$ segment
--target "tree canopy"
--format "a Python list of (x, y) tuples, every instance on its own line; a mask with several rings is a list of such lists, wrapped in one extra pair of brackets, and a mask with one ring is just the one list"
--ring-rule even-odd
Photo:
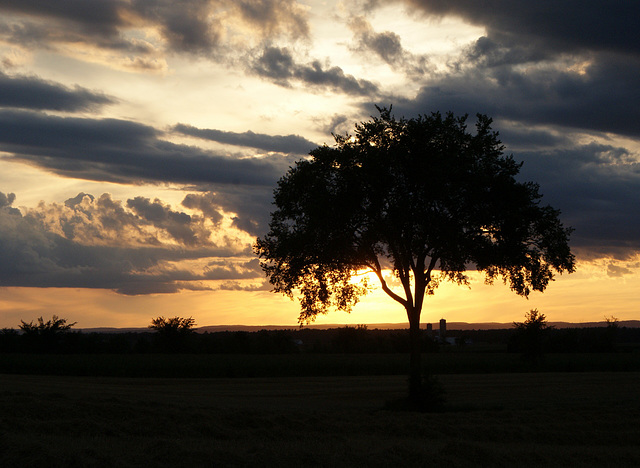
[(149, 327), (150, 328), (157, 331), (159, 334), (169, 336), (189, 334), (193, 331), (193, 327), (196, 325), (195, 320), (191, 317), (186, 318), (176, 317), (166, 318), (163, 316), (153, 318)]
[(78, 322), (67, 323), (67, 319), (61, 318), (53, 314), (52, 319), (45, 321), (42, 316), (37, 319), (37, 325), (32, 322), (26, 323), (25, 321), (21, 320), (19, 327), (25, 335), (44, 336), (53, 336), (67, 332)]

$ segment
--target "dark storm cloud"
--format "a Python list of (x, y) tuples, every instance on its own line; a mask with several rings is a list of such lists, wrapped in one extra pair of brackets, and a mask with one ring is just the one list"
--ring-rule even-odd
[(136, 215), (157, 227), (164, 230), (175, 240), (182, 244), (190, 246), (198, 244), (198, 233), (192, 226), (192, 220), (191, 216), (183, 212), (175, 211), (169, 206), (157, 199), (152, 202), (149, 198), (143, 197), (136, 197), (127, 201), (127, 207), (131, 209)]
[(355, 33), (359, 48), (366, 51), (373, 51), (388, 64), (393, 65), (401, 61), (405, 52), (402, 46), (400, 36), (394, 32), (390, 31), (386, 31), (381, 33), (376, 33), (366, 19), (362, 17), (356, 17), (350, 21), (350, 27)]
[(499, 67), (488, 69), (471, 69), (434, 79), (411, 101), (399, 101), (395, 107), (399, 114), (412, 115), (438, 109), (442, 111), (451, 110), (457, 113), (482, 113), (498, 118), (538, 124), (548, 124), (577, 129), (607, 132), (636, 137), (640, 136), (640, 107), (634, 104), (640, 101), (640, 87), (636, 78), (640, 75), (640, 62), (631, 62), (611, 57), (584, 67), (584, 74), (552, 67), (543, 67), (526, 70), (508, 67)]
[(190, 194), (186, 195), (182, 202), (182, 205), (187, 208), (200, 211), (208, 219), (215, 223), (220, 222), (223, 216), (220, 211), (222, 207), (217, 201), (214, 193), (208, 192), (210, 193), (198, 194)]
[(405, 0), (408, 4), (429, 15), (455, 15), (470, 23), (486, 27), (488, 33), (476, 41), (456, 60), (451, 59), (449, 72), (429, 79), (417, 97), (404, 108), (407, 114), (424, 113), (435, 109), (474, 114), (478, 112), (500, 118), (535, 124), (547, 124), (592, 131), (608, 132), (635, 137), (640, 136), (640, 129), (636, 123), (640, 117), (640, 89), (637, 78), (640, 74), (640, 28), (636, 27), (640, 14), (640, 5), (633, 2), (577, 1), (547, 3), (506, 0), (494, 0), (487, 2), (424, 0)]
[(113, 103), (113, 99), (99, 92), (93, 92), (81, 87), (77, 86), (72, 89), (53, 82), (46, 81), (36, 77), (15, 75), (10, 76), (0, 72), (0, 107), (8, 107), (39, 110), (73, 111), (94, 110), (101, 106)]
[(120, 30), (137, 25), (151, 25), (156, 27), (173, 50), (197, 53), (213, 48), (217, 43), (219, 34), (217, 22), (209, 22), (210, 2), (199, 0), (188, 0), (177, 2), (162, 0), (135, 0), (131, 2), (116, 0), (99, 0), (88, 2), (84, 0), (74, 0), (62, 2), (44, 2), (36, 0), (0, 1), (0, 9), (16, 14), (20, 14), (32, 19), (36, 18), (49, 24), (50, 28), (45, 27), (44, 33), (33, 27), (33, 21), (20, 19), (11, 26), (14, 39), (21, 36), (23, 43), (31, 38), (45, 46), (49, 43), (66, 42), (72, 39), (97, 45), (104, 48), (125, 49), (139, 53), (143, 52), (136, 47), (136, 42), (123, 39)]
[(441, 16), (450, 15), (461, 17), (468, 23), (487, 27), (487, 36), (497, 43), (511, 47), (523, 47), (530, 50), (535, 49), (556, 53), (573, 53), (586, 51), (607, 52), (616, 52), (638, 56), (640, 52), (640, 30), (637, 25), (640, 14), (640, 5), (636, 2), (613, 2), (606, 0), (568, 0), (556, 2), (532, 2), (528, 0), (492, 0), (481, 2), (466, 0), (403, 0), (406, 4), (415, 7), (429, 15)]
[(62, 2), (53, 2), (38, 0), (1, 0), (0, 9), (13, 13), (21, 13), (30, 16), (41, 17), (71, 21), (78, 25), (82, 25), (88, 30), (108, 35), (116, 33), (116, 26), (121, 22), (119, 11), (125, 6), (127, 2), (116, 0), (93, 0), (89, 2), (82, 0), (66, 0)]
[[(88, 244), (81, 242), (88, 237), (82, 233), (83, 225), (96, 224), (103, 233), (105, 223), (103, 215), (115, 206), (122, 208), (121, 202), (112, 200), (106, 194), (98, 198), (83, 194), (68, 200), (64, 206), (57, 205), (41, 206), (24, 214), (11, 206), (16, 197), (12, 194), (6, 195), (0, 192), (0, 286), (65, 287), (111, 289), (123, 294), (142, 294), (175, 292), (181, 289), (209, 289), (200, 281), (211, 280), (232, 280), (260, 278), (254, 264), (242, 259), (234, 260), (233, 256), (238, 254), (226, 247), (208, 246), (204, 241), (195, 246), (188, 236), (173, 235), (174, 239), (185, 241), (180, 248), (163, 244), (141, 247), (125, 237), (106, 244)], [(150, 225), (170, 233), (177, 226), (184, 228), (188, 223), (188, 218), (172, 219), (181, 214), (163, 204), (142, 199), (130, 201), (144, 217), (133, 211), (117, 210), (107, 214), (111, 218), (120, 218), (119, 228), (126, 231), (137, 223), (139, 236)], [(205, 260), (206, 264), (199, 270), (175, 266), (185, 260)], [(89, 236), (92, 242), (105, 241), (104, 237)], [(56, 232), (58, 226), (67, 226), (67, 233)], [(190, 220), (192, 226), (198, 225), (199, 221)]]
[(158, 53), (156, 49), (147, 42), (130, 38), (124, 33), (128, 30), (139, 28), (152, 28), (159, 33), (169, 51), (209, 56), (214, 56), (223, 48), (225, 29), (236, 20), (252, 25), (252, 33), (264, 36), (286, 35), (295, 39), (306, 37), (309, 29), (304, 11), (293, 0), (262, 0), (254, 2), (237, 2), (233, 0), (184, 0), (177, 2), (170, 0), (91, 0), (72, 0), (63, 2), (31, 0), (2, 0), (0, 4), (0, 10), (12, 17), (0, 22), (0, 34), (6, 41), (39, 46), (45, 48), (61, 43), (78, 44), (83, 43), (90, 44), (106, 49), (120, 50), (135, 54), (144, 55)]
[(534, 44), (517, 44), (505, 43), (483, 36), (478, 39), (471, 45), (467, 48), (463, 57), (463, 62), (456, 65), (461, 66), (465, 62), (488, 68), (499, 66), (536, 62), (552, 59), (557, 51), (553, 50), (548, 50), (538, 47)]
[(612, 146), (592, 143), (564, 149), (545, 149), (540, 151), (516, 153), (516, 159), (525, 161), (519, 177), (523, 180), (531, 180), (540, 183), (543, 202), (561, 210), (563, 222), (576, 230), (571, 237), (571, 244), (582, 258), (605, 256), (627, 259), (640, 252), (640, 164), (626, 149)]
[(393, 31), (375, 32), (373, 28), (365, 18), (361, 17), (356, 17), (350, 21), (349, 25), (355, 36), (356, 44), (352, 50), (368, 55), (373, 53), (390, 66), (394, 68), (401, 68), (407, 75), (414, 76), (419, 76), (433, 70), (426, 56), (416, 55), (412, 54), (404, 49), (402, 45), (400, 36)]
[(264, 185), (272, 186), (291, 162), (283, 157), (246, 158), (242, 159), (205, 151), (195, 147), (174, 144), (160, 139), (160, 133), (154, 128), (133, 122), (114, 119), (98, 119), (66, 118), (22, 111), (0, 110), (0, 150), (12, 154), (13, 160), (26, 162), (65, 176), (90, 180), (135, 184), (140, 183), (172, 183), (193, 185), (222, 184)]
[(163, 36), (169, 43), (171, 48), (176, 51), (196, 53), (206, 53), (216, 47), (220, 40), (222, 28), (218, 21), (210, 19), (212, 11), (212, 2), (205, 0), (189, 0), (177, 2), (170, 0), (134, 0), (131, 5), (132, 11), (144, 19), (158, 25)]
[[(205, 151), (196, 147), (174, 144), (160, 139), (161, 133), (154, 128), (129, 121), (110, 119), (98, 119), (66, 118), (24, 111), (0, 110), (0, 150), (13, 155), (5, 157), (45, 169), (66, 177), (131, 184), (178, 184), (195, 191), (207, 192), (215, 189), (216, 194), (205, 198), (187, 197), (183, 203), (185, 207), (201, 210), (203, 215), (214, 222), (221, 220), (221, 211), (236, 213), (232, 225), (253, 235), (264, 234), (268, 220), (272, 190), (276, 182), (298, 156), (267, 156), (259, 158), (239, 158)], [(303, 144), (300, 137), (273, 137), (247, 133), (227, 135), (223, 138), (257, 140), (268, 146), (270, 141), (276, 145), (275, 149), (292, 149)], [(172, 226), (169, 234), (184, 241), (204, 236), (202, 232), (192, 231), (192, 227), (180, 226), (181, 214), (164, 212), (166, 227)], [(111, 210), (111, 225), (122, 227), (123, 218), (115, 217), (116, 207)], [(168, 209), (147, 200), (149, 217), (153, 209), (160, 211)], [(142, 200), (133, 200), (130, 208), (143, 210)], [(86, 231), (85, 236), (98, 236), (105, 235), (97, 229), (90, 233)], [(145, 243), (151, 245), (158, 240), (149, 234)], [(74, 206), (83, 200), (81, 196), (69, 202)], [(110, 200), (100, 199), (99, 203), (110, 204)]]
[(195, 137), (227, 144), (260, 149), (268, 151), (287, 153), (306, 154), (318, 145), (298, 135), (274, 136), (270, 135), (255, 133), (251, 131), (240, 133), (224, 131), (213, 129), (201, 129), (185, 124), (178, 124), (171, 129), (176, 132)]
[(228, 213), (236, 214), (232, 219), (233, 226), (254, 236), (264, 235), (268, 230), (268, 225), (270, 218), (270, 213), (273, 209), (272, 202), (273, 186), (258, 186), (246, 187), (235, 185), (216, 186), (216, 191), (199, 194), (190, 194), (183, 200), (182, 205), (188, 208), (201, 210), (205, 216), (210, 216), (214, 223), (218, 217), (209, 215), (210, 211), (218, 213), (220, 209)]
[(34, 0), (0, 2), (0, 12), (7, 13), (0, 18), (0, 38), (7, 42), (34, 49), (39, 48), (51, 51), (60, 45), (67, 46), (90, 45), (105, 49), (134, 55), (131, 65), (142, 65), (142, 68), (148, 68), (147, 59), (141, 57), (154, 55), (157, 51), (153, 45), (143, 40), (127, 37), (120, 32), (132, 25), (124, 17), (134, 18), (133, 12), (124, 15), (128, 10), (128, 3), (117, 0), (101, 0), (88, 2), (81, 0), (76, 0), (65, 2), (45, 2)]
[(287, 0), (247, 0), (237, 1), (233, 2), (239, 10), (242, 18), (248, 22), (253, 26), (261, 29), (264, 35), (271, 36), (284, 29), (294, 38), (303, 38), (309, 36), (309, 26), (305, 16), (302, 11), (297, 5), (297, 1)]
[(534, 150), (547, 149), (555, 147), (567, 147), (573, 144), (570, 136), (564, 132), (552, 131), (511, 122), (503, 125), (498, 121), (494, 126), (499, 129), (499, 139), (508, 145), (509, 151), (518, 151), (522, 149), (530, 151)]
[(367, 80), (360, 80), (351, 75), (346, 75), (342, 69), (338, 67), (324, 66), (320, 61), (315, 60), (307, 64), (298, 63), (289, 49), (268, 46), (250, 63), (250, 70), (261, 77), (270, 79), (278, 85), (287, 87), (291, 86), (291, 82), (298, 82), (308, 87), (319, 89), (329, 89), (347, 94), (364, 96), (377, 93), (378, 89), (377, 85)]

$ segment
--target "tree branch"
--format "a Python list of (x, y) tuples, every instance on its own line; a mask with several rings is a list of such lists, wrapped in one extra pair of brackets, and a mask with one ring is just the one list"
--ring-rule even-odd
[(381, 284), (382, 289), (388, 296), (405, 307), (408, 305), (408, 301), (397, 294), (390, 289), (385, 280), (382, 273), (382, 269), (378, 260), (376, 256), (375, 261), (375, 267), (371, 267), (373, 272), (375, 273), (379, 280)]

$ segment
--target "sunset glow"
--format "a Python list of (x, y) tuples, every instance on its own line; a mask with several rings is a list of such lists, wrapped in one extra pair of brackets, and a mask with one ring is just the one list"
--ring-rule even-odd
[[(536, 307), (551, 321), (591, 322), (614, 316), (620, 320), (640, 319), (640, 108), (637, 104), (640, 55), (636, 17), (623, 7), (599, 9), (603, 30), (589, 31), (596, 6), (577, 11), (529, 2), (498, 1), (490, 13), (475, 2), (434, 2), (426, 0), (368, 1), (247, 1), (215, 0), (176, 2), (103, 0), (88, 9), (80, 2), (45, 3), (26, 0), (1, 7), (0, 34), (0, 328), (56, 314), (82, 327), (146, 327), (154, 316), (193, 316), (198, 325), (297, 325), (298, 303), (272, 293), (251, 247), (257, 237), (266, 234), (274, 187), (290, 166), (320, 144), (333, 144), (333, 135), (352, 131), (354, 124), (376, 113), (375, 105), (392, 106), (395, 116), (413, 117), (435, 111), (490, 115), (508, 154), (524, 162), (519, 179), (539, 182), (543, 201), (562, 211), (563, 224), (575, 228), (570, 241), (578, 262), (576, 273), (556, 277), (545, 292), (521, 299), (498, 279), (491, 287), (472, 271), (470, 288), (444, 283), (425, 302), (421, 322), (514, 322)], [(335, 312), (317, 319), (320, 324), (404, 323), (407, 318), (403, 308), (382, 292), (375, 276), (368, 281), (376, 288), (349, 314)]]

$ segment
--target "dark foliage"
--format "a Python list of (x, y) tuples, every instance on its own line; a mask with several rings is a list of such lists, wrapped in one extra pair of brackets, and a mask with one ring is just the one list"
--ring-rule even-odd
[(533, 309), (525, 314), (525, 322), (514, 322), (514, 326), (516, 331), (512, 339), (512, 347), (522, 353), (523, 359), (532, 364), (537, 364), (542, 358), (544, 354), (547, 336), (550, 328), (547, 323), (545, 315), (540, 313), (537, 309)]
[(66, 319), (53, 315), (53, 317), (45, 322), (42, 316), (37, 319), (36, 324), (32, 321), (28, 323), (22, 320), (19, 326), (25, 341), (29, 343), (29, 348), (37, 352), (63, 352), (70, 344), (73, 340), (74, 334), (69, 331), (77, 322), (67, 323)]
[(151, 320), (149, 328), (155, 330), (158, 345), (163, 351), (172, 352), (186, 351), (188, 348), (188, 342), (187, 338), (192, 332), (195, 325), (195, 321), (192, 317), (184, 318), (178, 317), (166, 318), (161, 316)]

